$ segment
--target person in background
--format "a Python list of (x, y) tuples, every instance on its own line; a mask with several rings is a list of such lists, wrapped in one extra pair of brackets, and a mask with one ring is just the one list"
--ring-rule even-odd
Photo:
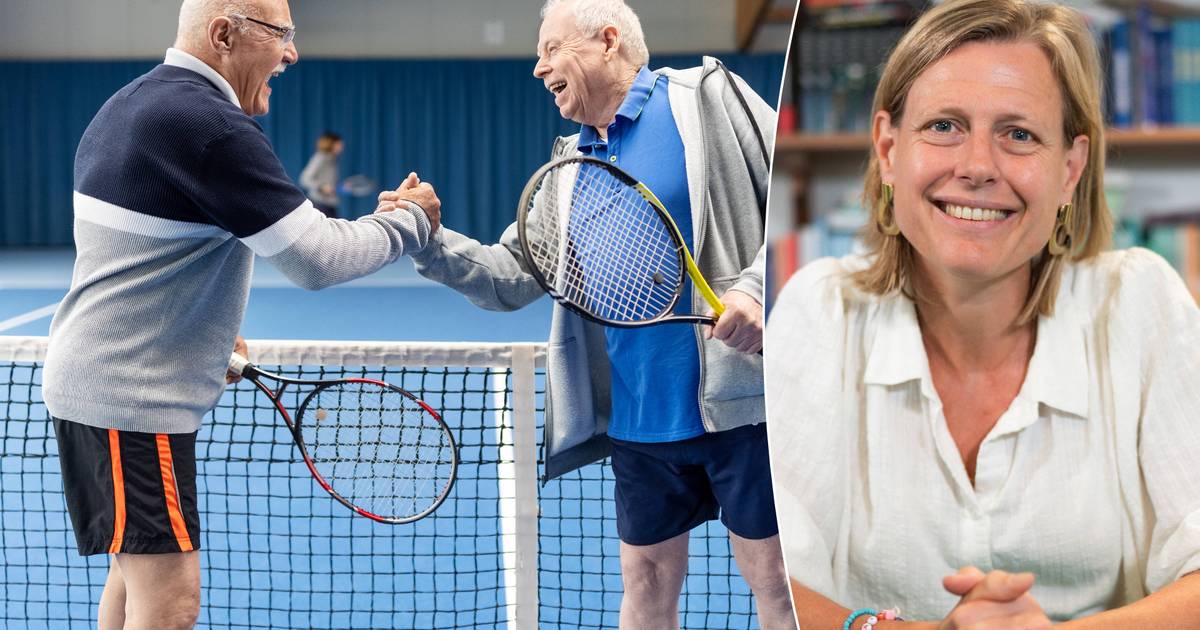
[(339, 199), (337, 188), (339, 177), (338, 160), (344, 149), (344, 143), (339, 135), (331, 131), (326, 131), (317, 139), (316, 150), (301, 173), (299, 180), (301, 187), (305, 189), (314, 206), (328, 217), (337, 219)]

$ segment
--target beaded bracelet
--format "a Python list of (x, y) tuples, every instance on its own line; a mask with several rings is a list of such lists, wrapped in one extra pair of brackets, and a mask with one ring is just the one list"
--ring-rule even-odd
[(863, 608), (852, 611), (843, 623), (843, 630), (850, 630), (854, 621), (861, 616), (868, 615), (869, 617), (867, 623), (872, 623), (871, 619), (878, 620), (875, 616), (878, 612), (877, 610), (869, 608)]
[(899, 615), (899, 610), (896, 608), (879, 611), (869, 608), (863, 608), (851, 612), (843, 624), (843, 630), (851, 630), (854, 621), (858, 618), (864, 615), (868, 617), (860, 630), (873, 630), (874, 626), (881, 620), (891, 620), (904, 621)]

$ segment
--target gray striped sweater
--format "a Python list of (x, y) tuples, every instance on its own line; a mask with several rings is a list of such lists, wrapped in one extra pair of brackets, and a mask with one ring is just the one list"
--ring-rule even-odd
[(416, 205), (351, 221), (325, 218), (286, 175), (260, 126), (241, 110), (232, 88), (219, 74), (192, 56), (171, 48), (165, 62), (121, 89), (102, 106), (82, 137), (75, 162), (74, 233), (77, 252), (71, 287), (52, 321), (42, 394), (52, 416), (92, 426), (156, 433), (194, 432), (222, 394), (225, 369), (247, 302), (254, 254), (266, 259), (302, 288), (318, 289), (366, 275), (426, 245), (430, 230), (428, 219)]

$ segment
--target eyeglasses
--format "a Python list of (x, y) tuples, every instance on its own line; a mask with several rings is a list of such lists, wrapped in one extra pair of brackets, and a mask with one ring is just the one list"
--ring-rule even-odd
[(286, 27), (273, 24), (243, 15), (239, 14), (231, 14), (229, 17), (236, 19), (249, 21), (264, 27), (275, 33), (281, 39), (281, 46), (285, 47), (293, 41), (296, 33), (295, 27)]

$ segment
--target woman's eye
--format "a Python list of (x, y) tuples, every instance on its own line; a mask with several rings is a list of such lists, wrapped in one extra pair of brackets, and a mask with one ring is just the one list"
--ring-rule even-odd
[(1009, 134), (1011, 139), (1023, 143), (1032, 141), (1033, 137), (1031, 133), (1022, 129), (1013, 129)]

